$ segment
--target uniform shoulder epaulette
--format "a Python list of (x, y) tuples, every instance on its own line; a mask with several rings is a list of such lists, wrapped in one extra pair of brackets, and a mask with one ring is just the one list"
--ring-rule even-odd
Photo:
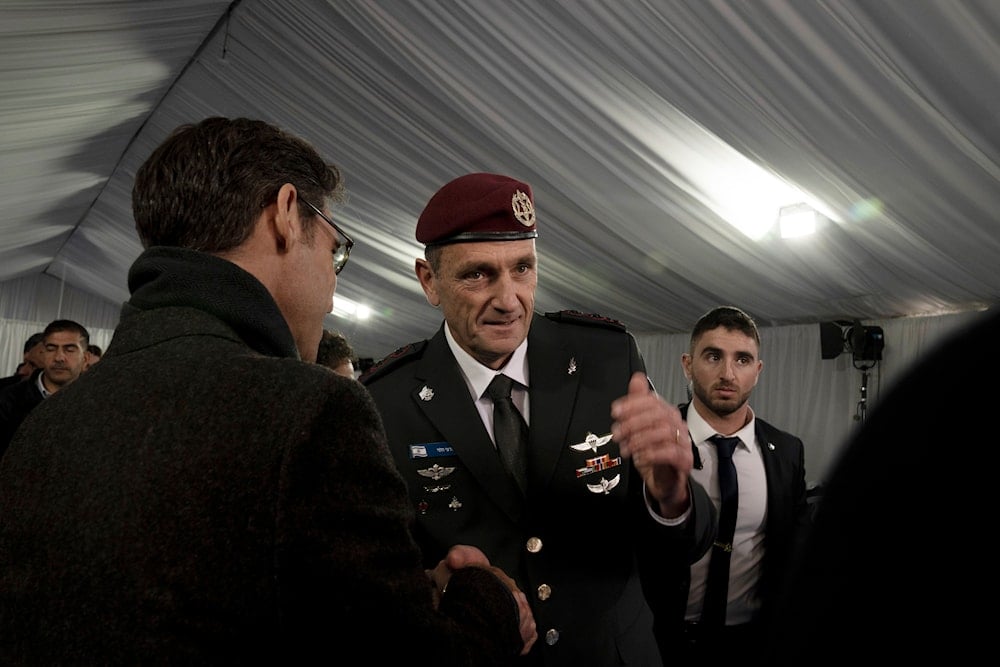
[(403, 363), (409, 358), (422, 352), (428, 343), (427, 339), (400, 347), (377, 362), (373, 365), (358, 378), (361, 383), (365, 384), (385, 374)]
[(603, 327), (619, 331), (627, 331), (627, 327), (620, 321), (593, 313), (585, 313), (575, 310), (565, 310), (561, 311), (544, 313), (546, 317), (552, 320), (562, 322), (566, 322)]

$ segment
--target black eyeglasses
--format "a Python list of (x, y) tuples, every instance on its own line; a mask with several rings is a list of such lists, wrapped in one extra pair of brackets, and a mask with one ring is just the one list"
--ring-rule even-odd
[(333, 251), (333, 261), (335, 272), (338, 276), (346, 264), (349, 258), (351, 250), (354, 244), (353, 240), (329, 217), (325, 214), (317, 207), (300, 196), (297, 199), (311, 209), (327, 223), (335, 232), (335, 238), (337, 246)]

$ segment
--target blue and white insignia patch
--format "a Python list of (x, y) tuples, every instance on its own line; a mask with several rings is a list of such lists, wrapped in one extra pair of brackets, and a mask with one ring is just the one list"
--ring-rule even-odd
[(447, 442), (440, 442), (413, 444), (409, 446), (410, 454), (410, 459), (425, 458), (430, 458), (446, 456), (454, 456), (455, 453), (453, 447)]

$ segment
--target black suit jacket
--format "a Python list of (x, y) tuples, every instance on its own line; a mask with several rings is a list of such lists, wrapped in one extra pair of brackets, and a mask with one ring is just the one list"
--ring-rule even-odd
[[(788, 567), (791, 554), (803, 538), (809, 523), (809, 510), (805, 481), (804, 446), (800, 438), (775, 427), (759, 417), (755, 418), (755, 432), (763, 461), (767, 485), (767, 501), (764, 542), (764, 557), (761, 567), (759, 593), (762, 600), (762, 625), (766, 623), (767, 601), (774, 597)], [(684, 621), (690, 585), (690, 567), (676, 567), (671, 580), (663, 581), (661, 586), (673, 592), (669, 610), (657, 615), (657, 633), (661, 643), (661, 651), (665, 652), (678, 641), (682, 640)], [(689, 404), (683, 404), (679, 407), (686, 420)], [(702, 465), (695, 449), (695, 467)]]
[[(598, 317), (563, 313), (534, 316), (528, 337), (530, 419), (527, 498), (523, 498), (508, 475), (482, 422), (441, 328), (432, 339), (398, 350), (362, 378), (380, 408), (394, 459), (406, 481), (418, 521), (416, 534), (429, 564), (455, 542), (479, 546), (494, 562), (515, 575), (532, 603), (540, 637), (532, 656), (553, 665), (661, 664), (651, 632), (651, 614), (643, 598), (636, 552), (667, 554), (683, 551), (685, 563), (698, 559), (708, 545), (714, 510), (703, 488), (693, 488), (694, 516), (685, 532), (655, 524), (643, 504), (641, 479), (629, 462), (621, 460), (617, 444), (611, 440), (593, 451), (573, 449), (591, 435), (610, 434), (610, 401), (625, 394), (632, 372), (645, 370), (633, 338), (618, 324)], [(589, 459), (602, 459), (616, 466), (585, 473)], [(426, 445), (441, 456), (416, 457), (414, 445)]]
[(15, 374), (0, 379), (0, 391), (1, 391), (11, 385), (21, 381), (25, 379), (25, 377), (15, 373)]
[(30, 412), (45, 399), (37, 386), (38, 377), (44, 371), (37, 369), (30, 377), (0, 388), (0, 457), (2, 457), (19, 426)]

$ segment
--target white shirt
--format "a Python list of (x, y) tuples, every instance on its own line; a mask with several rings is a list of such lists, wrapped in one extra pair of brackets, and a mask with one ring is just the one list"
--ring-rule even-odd
[(526, 423), (530, 425), (529, 404), (527, 399), (528, 377), (528, 369), (526, 353), (527, 338), (516, 348), (505, 366), (498, 371), (492, 369), (484, 365), (467, 353), (455, 340), (447, 323), (445, 329), (446, 340), (461, 370), (472, 398), (489, 435), (493, 438), (493, 408), (492, 400), (485, 391), (495, 376), (501, 372), (515, 381), (511, 394), (512, 401), (521, 413)]
[[(726, 436), (738, 436), (741, 440), (733, 455), (738, 481), (738, 509), (730, 566), (727, 613), (727, 625), (746, 623), (752, 620), (760, 606), (757, 588), (764, 551), (763, 530), (766, 517), (767, 483), (760, 446), (755, 437), (755, 417), (751, 409), (751, 419), (744, 427), (732, 434), (720, 434)], [(704, 487), (718, 510), (722, 502), (717, 471), (718, 466), (716, 447), (707, 440), (718, 433), (699, 415), (693, 404), (688, 407), (687, 420), (690, 435), (700, 457), (702, 468), (692, 470), (691, 477)], [(691, 582), (685, 619), (689, 621), (698, 621), (702, 610), (711, 548), (704, 557), (691, 566)]]
[(47, 399), (51, 394), (46, 388), (42, 379), (44, 372), (43, 373), (39, 373), (36, 379), (36, 385), (40, 392), (43, 399)]
[[(530, 425), (530, 414), (527, 392), (528, 385), (527, 338), (517, 347), (504, 367), (496, 371), (480, 363), (459, 346), (446, 323), (445, 328), (446, 341), (460, 367), (463, 376), (481, 418), (494, 444), (492, 399), (486, 394), (486, 390), (496, 374), (503, 373), (515, 381), (511, 393), (512, 400), (522, 415), (526, 424)], [(647, 494), (643, 493), (648, 513), (656, 520), (667, 525), (676, 525), (684, 522), (690, 514), (690, 508), (680, 517), (673, 519), (664, 519), (654, 510)]]

